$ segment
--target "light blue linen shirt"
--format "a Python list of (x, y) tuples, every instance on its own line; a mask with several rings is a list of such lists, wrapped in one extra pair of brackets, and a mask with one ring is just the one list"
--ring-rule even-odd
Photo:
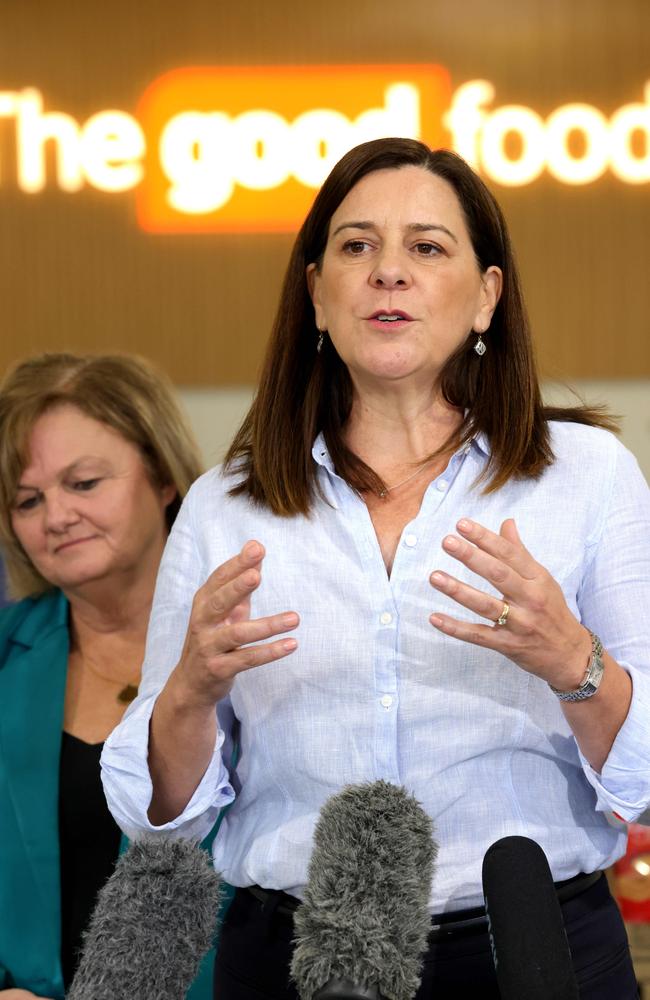
[[(433, 818), (440, 855), (430, 897), (432, 912), (461, 909), (481, 902), (481, 861), (489, 845), (506, 834), (532, 836), (546, 852), (556, 881), (609, 865), (625, 851), (625, 831), (607, 821), (610, 810), (631, 821), (650, 803), (650, 493), (632, 455), (608, 432), (573, 424), (552, 424), (555, 463), (537, 480), (515, 481), (486, 496), (474, 485), (488, 458), (487, 441), (479, 438), (452, 458), (446, 470), (427, 489), (418, 516), (404, 528), (389, 579), (368, 511), (360, 497), (335, 473), (322, 436), (312, 450), (325, 499), (316, 499), (311, 517), (280, 518), (227, 491), (233, 482), (215, 468), (196, 482), (186, 498), (168, 542), (157, 583), (140, 694), (104, 747), (103, 762), (105, 791), (115, 819), (129, 836), (156, 829), (197, 837), (207, 833), (221, 808), (233, 801), (213, 846), (215, 867), (235, 886), (257, 885), (303, 894), (314, 826), (324, 801), (346, 784), (383, 779), (407, 787)], [(514, 516), (524, 543), (561, 585), (571, 611), (602, 638), (605, 648), (631, 673), (633, 704), (600, 775), (582, 758), (559, 703), (546, 684), (497, 653), (446, 637), (431, 626), (427, 616), (436, 609), (467, 619), (476, 617), (430, 587), (429, 573), (438, 567), (485, 589), (487, 585), (445, 554), (440, 543), (462, 515), (498, 531), (503, 519)], [(238, 675), (229, 698), (219, 705), (220, 732), (210, 766), (183, 814), (163, 827), (152, 828), (146, 814), (152, 790), (147, 765), (148, 724), (154, 701), (180, 656), (194, 593), (214, 570), (253, 537), (266, 546), (261, 585), (252, 598), (253, 617), (295, 609), (300, 615), (297, 651), (285, 659)], [(242, 751), (232, 774), (226, 767), (234, 727)]]

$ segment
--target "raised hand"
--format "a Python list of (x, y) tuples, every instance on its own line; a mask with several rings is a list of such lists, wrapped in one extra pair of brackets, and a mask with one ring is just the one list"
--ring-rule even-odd
[(544, 567), (535, 560), (522, 542), (513, 519), (504, 520), (498, 535), (472, 520), (462, 519), (457, 524), (458, 535), (447, 535), (441, 545), (447, 553), (492, 585), (503, 597), (495, 597), (437, 569), (431, 574), (430, 581), (433, 587), (450, 597), (460, 605), (491, 621), (489, 625), (463, 621), (437, 612), (430, 616), (431, 623), (444, 634), (502, 653), (523, 669), (540, 677), (560, 690), (573, 690), (582, 682), (591, 652), (591, 638), (586, 628), (579, 623), (567, 605), (561, 587)]
[(261, 568), (265, 552), (258, 541), (248, 541), (237, 555), (216, 569), (195, 595), (181, 658), (156, 702), (151, 719), (148, 760), (152, 783), (152, 795), (148, 811), (149, 820), (156, 825), (162, 825), (182, 813), (198, 785), (213, 755), (217, 724), (215, 704), (228, 694), (238, 673), (285, 657), (297, 648), (296, 639), (274, 637), (297, 627), (300, 617), (294, 612), (285, 612), (258, 619), (250, 619), (251, 595), (261, 583)]
[(261, 566), (266, 552), (258, 541), (248, 541), (240, 553), (217, 568), (195, 595), (184, 647), (177, 670), (177, 683), (183, 683), (188, 699), (197, 704), (214, 704), (227, 695), (238, 673), (285, 657), (297, 648), (297, 640), (290, 638), (276, 639), (270, 643), (264, 641), (296, 628), (300, 617), (292, 610), (257, 619), (250, 619), (251, 595), (261, 583)]

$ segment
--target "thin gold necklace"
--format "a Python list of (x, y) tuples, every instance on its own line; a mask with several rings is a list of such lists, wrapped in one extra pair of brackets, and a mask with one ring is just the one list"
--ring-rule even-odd
[(98, 670), (96, 666), (87, 657), (81, 660), (94, 675), (105, 682), (114, 686), (121, 685), (121, 689), (116, 696), (118, 702), (122, 704), (128, 704), (134, 700), (138, 693), (138, 685), (127, 682), (125, 685), (121, 680), (109, 677)]
[(425, 462), (406, 478), (400, 482), (389, 487), (386, 487), (378, 493), (380, 499), (385, 499), (389, 493), (394, 491), (412, 480), (423, 470), (434, 463), (435, 459), (432, 459)]

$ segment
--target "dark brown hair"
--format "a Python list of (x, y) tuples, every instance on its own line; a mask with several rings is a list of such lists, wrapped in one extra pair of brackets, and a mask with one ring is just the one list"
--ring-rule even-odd
[(171, 381), (142, 358), (118, 355), (81, 356), (65, 353), (48, 353), (33, 357), (16, 365), (6, 376), (0, 387), (0, 539), (12, 596), (19, 598), (44, 592), (52, 586), (36, 569), (20, 545), (12, 526), (12, 511), (18, 483), (29, 457), (28, 443), (34, 424), (48, 410), (67, 404), (75, 407), (86, 415), (112, 428), (139, 449), (151, 481), (155, 486), (174, 485), (176, 494), (166, 509), (166, 523), (170, 529), (190, 484), (203, 472), (198, 448), (191, 430), (178, 405)]
[(346, 447), (343, 431), (352, 406), (352, 383), (346, 367), (326, 336), (321, 353), (316, 352), (317, 334), (305, 270), (311, 262), (321, 267), (332, 216), (351, 189), (370, 172), (413, 165), (424, 168), (449, 183), (459, 199), (480, 272), (495, 264), (503, 273), (503, 289), (486, 337), (489, 350), (480, 358), (473, 349), (475, 338), (472, 334), (447, 363), (439, 378), (445, 400), (467, 413), (462, 425), (438, 452), (461, 446), (482, 431), (490, 441), (491, 455), (484, 476), (486, 492), (497, 490), (512, 478), (538, 477), (553, 460), (547, 420), (553, 419), (612, 427), (614, 423), (595, 407), (547, 408), (542, 403), (528, 320), (516, 263), (505, 220), (493, 195), (461, 157), (447, 150), (432, 150), (416, 140), (389, 137), (361, 144), (347, 153), (329, 174), (298, 234), (288, 266), (256, 396), (226, 456), (225, 468), (242, 474), (232, 493), (246, 495), (280, 515), (308, 514), (317, 488), (316, 468), (311, 453), (315, 437), (322, 430), (337, 473), (356, 489), (380, 492), (384, 485), (378, 475)]

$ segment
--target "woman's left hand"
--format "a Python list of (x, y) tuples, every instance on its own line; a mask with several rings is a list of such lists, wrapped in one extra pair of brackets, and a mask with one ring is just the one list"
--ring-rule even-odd
[[(547, 570), (535, 560), (520, 539), (514, 520), (504, 520), (498, 535), (472, 520), (462, 519), (457, 523), (458, 537), (452, 534), (445, 537), (442, 544), (444, 551), (491, 584), (503, 597), (487, 594), (439, 570), (434, 571), (430, 578), (431, 585), (466, 608), (489, 620), (489, 625), (463, 621), (438, 613), (430, 615), (431, 624), (444, 634), (502, 653), (524, 670), (538, 676), (560, 690), (572, 690), (578, 687), (584, 678), (591, 653), (591, 637), (586, 628), (579, 623), (568, 607), (560, 586)], [(506, 618), (505, 624), (495, 624), (502, 615)]]

